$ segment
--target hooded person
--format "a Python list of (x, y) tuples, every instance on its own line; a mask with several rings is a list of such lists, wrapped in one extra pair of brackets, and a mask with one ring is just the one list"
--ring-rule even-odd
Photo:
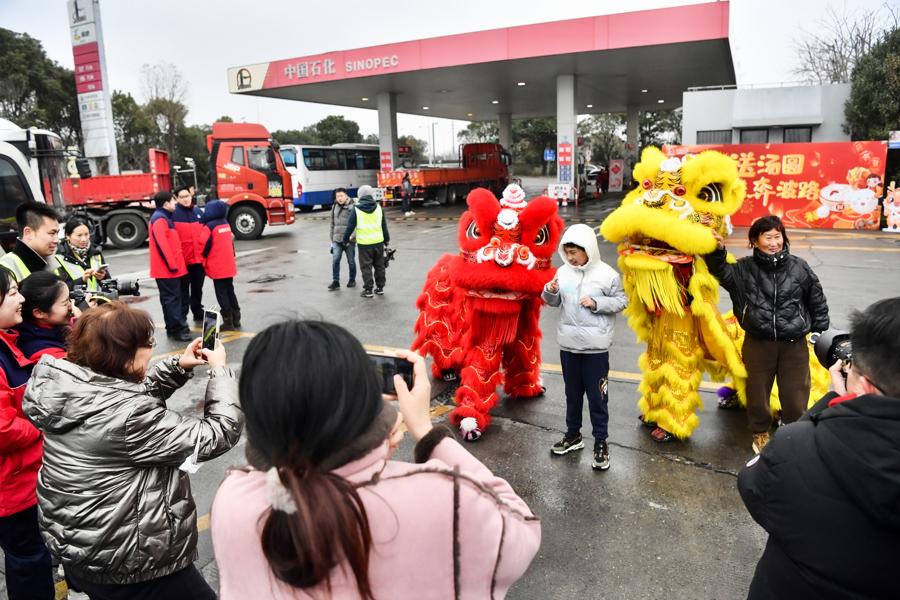
[(207, 203), (201, 220), (202, 226), (200, 240), (202, 247), (203, 266), (208, 277), (213, 280), (217, 300), (223, 319), (223, 329), (233, 329), (241, 326), (241, 310), (235, 293), (233, 280), (237, 273), (235, 253), (231, 228), (226, 218), (228, 206), (224, 201), (214, 200)]
[(609, 365), (608, 350), (614, 340), (616, 316), (628, 303), (619, 275), (612, 267), (601, 261), (595, 230), (584, 224), (575, 224), (564, 233), (558, 251), (563, 260), (563, 266), (558, 269), (556, 277), (545, 286), (542, 298), (551, 306), (560, 307), (557, 336), (565, 385), (567, 411), (566, 416), (567, 432), (562, 440), (550, 449), (555, 454), (563, 454), (585, 447), (581, 434), (583, 399), (587, 393), (593, 436), (595, 441), (592, 468), (605, 471), (609, 467), (608, 430), (608, 379)]
[(383, 209), (374, 199), (374, 191), (371, 186), (363, 185), (358, 190), (358, 201), (349, 217), (343, 240), (345, 246), (355, 239), (359, 257), (359, 268), (363, 276), (364, 288), (360, 297), (372, 298), (374, 285), (374, 294), (383, 295), (386, 281), (384, 250), (389, 243), (390, 238)]

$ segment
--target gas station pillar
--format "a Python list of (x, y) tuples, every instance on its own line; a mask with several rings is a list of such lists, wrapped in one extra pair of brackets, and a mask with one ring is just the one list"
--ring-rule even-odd
[(633, 166), (638, 162), (639, 134), (639, 116), (640, 114), (638, 105), (628, 105), (626, 109), (626, 136), (625, 161), (625, 168), (623, 182), (623, 187), (626, 191), (633, 179)]
[(382, 156), (387, 153), (391, 153), (391, 163), (393, 170), (400, 166), (398, 147), (398, 137), (396, 99), (395, 93), (380, 93), (377, 97), (378, 118), (379, 126), (379, 151)]
[(575, 75), (558, 75), (557, 80), (557, 178), (559, 184), (574, 186), (575, 178), (577, 143), (576, 131), (577, 127), (577, 115), (575, 105), (575, 93), (576, 79)]
[[(512, 136), (511, 113), (501, 113), (499, 116), (499, 131), (498, 142), (507, 152), (511, 152), (512, 140)], [(509, 175), (512, 176), (514, 167), (510, 164), (509, 171)]]

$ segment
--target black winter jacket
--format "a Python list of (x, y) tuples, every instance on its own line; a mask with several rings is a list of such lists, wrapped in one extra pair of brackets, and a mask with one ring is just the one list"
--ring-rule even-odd
[(726, 249), (717, 250), (705, 257), (710, 271), (730, 294), (737, 319), (743, 329), (758, 339), (773, 341), (793, 341), (805, 336), (812, 331), (825, 331), (829, 326), (828, 306), (822, 288), (816, 276), (805, 260), (790, 254), (787, 244), (781, 251), (772, 256), (754, 248), (752, 256), (740, 258), (736, 263), (728, 263)]
[(838, 395), (830, 392), (795, 423), (784, 426), (738, 476), (738, 490), (751, 515), (770, 535), (750, 587), (748, 599), (898, 598), (896, 570), (900, 560), (900, 399), (868, 394), (827, 406)]

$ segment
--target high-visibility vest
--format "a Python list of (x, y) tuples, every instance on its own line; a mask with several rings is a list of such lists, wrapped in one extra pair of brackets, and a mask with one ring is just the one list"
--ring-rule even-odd
[[(6, 267), (16, 281), (20, 282), (32, 273), (26, 266), (20, 257), (13, 253), (8, 253), (0, 258), (0, 264)], [(59, 266), (61, 263), (55, 254), (49, 260), (55, 260)], [(47, 269), (53, 269), (52, 263), (48, 263)]]
[(366, 213), (355, 206), (357, 220), (356, 229), (356, 240), (358, 245), (372, 245), (380, 243), (384, 241), (384, 236), (382, 226), (382, 208), (376, 204), (375, 210), (371, 213)]
[[(61, 268), (55, 270), (57, 275), (61, 275), (60, 271), (64, 269), (71, 279), (76, 282), (83, 281), (83, 276), (86, 270), (79, 265), (67, 261), (60, 256), (56, 256)], [(89, 257), (89, 266), (96, 271), (99, 266), (103, 264), (101, 255), (97, 254)], [(99, 291), (99, 287), (97, 279), (92, 276), (87, 280), (87, 291), (94, 292)]]

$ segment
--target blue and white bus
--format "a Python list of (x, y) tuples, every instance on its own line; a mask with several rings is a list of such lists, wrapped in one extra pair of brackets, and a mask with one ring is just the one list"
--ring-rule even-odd
[(359, 186), (366, 185), (377, 186), (377, 174), (380, 167), (379, 146), (370, 144), (348, 144), (328, 146), (284, 145), (280, 146), (280, 153), (287, 169), (291, 174), (294, 187), (293, 194), (293, 203), (301, 211), (311, 211), (315, 205), (329, 205), (333, 203), (332, 193), (334, 189), (341, 187), (346, 188), (350, 197), (355, 197)]

